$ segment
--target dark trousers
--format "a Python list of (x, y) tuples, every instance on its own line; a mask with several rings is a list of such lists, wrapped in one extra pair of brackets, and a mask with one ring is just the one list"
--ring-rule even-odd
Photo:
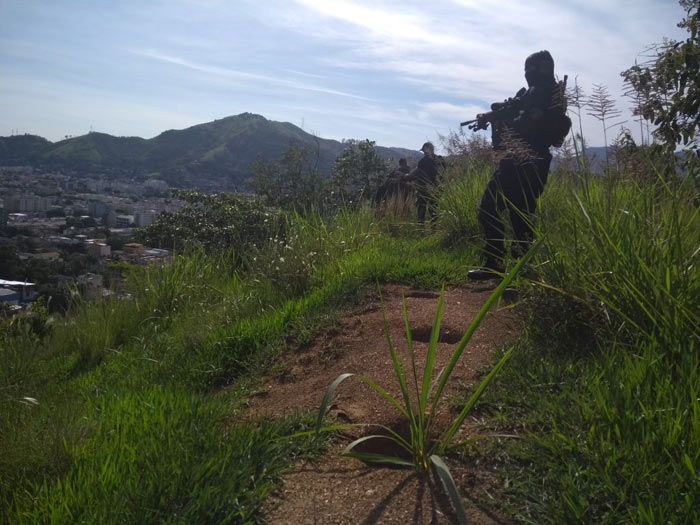
[(533, 238), (533, 232), (530, 223), (532, 215), (536, 208), (538, 198), (542, 192), (546, 183), (552, 157), (547, 151), (539, 154), (540, 158), (524, 163), (516, 163), (511, 159), (502, 159), (492, 176), (483, 195), (478, 211), (478, 219), (484, 232), (486, 243), (484, 251), (487, 261), (501, 261), (505, 253), (504, 224), (500, 214), (507, 209), (514, 233), (516, 243), (513, 247), (514, 256), (522, 255)]
[(416, 192), (416, 201), (417, 217), (420, 224), (424, 224), (425, 220), (426, 212), (427, 211), (429, 215), (431, 220), (435, 218), (435, 209), (433, 201), (433, 197), (425, 190), (420, 190)]

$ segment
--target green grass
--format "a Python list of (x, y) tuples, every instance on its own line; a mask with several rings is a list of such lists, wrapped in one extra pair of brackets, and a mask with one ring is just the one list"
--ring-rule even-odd
[[(79, 305), (69, 318), (55, 322), (52, 330), (42, 338), (30, 334), (3, 335), (0, 377), (0, 439), (4, 445), (0, 461), (0, 510), (3, 521), (67, 521), (104, 522), (180, 521), (185, 522), (260, 521), (260, 504), (272, 483), (297, 456), (319, 449), (315, 441), (278, 445), (274, 437), (304, 428), (303, 422), (221, 423), (222, 414), (234, 411), (244, 375), (253, 373), (285, 348), (285, 341), (302, 327), (308, 334), (328, 324), (336, 311), (353, 302), (365, 285), (381, 281), (405, 282), (428, 288), (463, 279), (463, 261), (470, 250), (439, 251), (437, 237), (394, 238), (380, 232), (371, 212), (360, 210), (339, 215), (332, 222), (290, 217), (290, 234), (283, 244), (274, 239), (256, 255), (276, 264), (261, 264), (246, 272), (232, 272), (231, 256), (207, 256), (199, 252), (176, 257), (171, 265), (131, 268), (123, 297)], [(230, 386), (227, 396), (218, 394), (221, 388)]]
[(503, 406), (496, 420), (504, 429), (525, 428), (527, 433), (507, 447), (502, 469), (508, 510), (520, 521), (535, 523), (693, 523), (700, 521), (700, 364), (700, 274), (699, 269), (700, 223), (695, 192), (689, 180), (667, 185), (659, 181), (642, 185), (623, 179), (611, 185), (595, 179), (582, 189), (569, 180), (555, 177), (548, 187), (537, 224), (545, 241), (534, 268), (535, 282), (527, 301), (529, 333), (514, 356), (514, 366), (506, 368), (482, 407), (487, 412)]
[(225, 405), (180, 391), (155, 386), (142, 392), (102, 398), (92, 409), (100, 415), (86, 440), (71, 448), (72, 464), (66, 476), (57, 481), (47, 480), (30, 488), (35, 497), (29, 500), (20, 497), (10, 518), (17, 523), (141, 523), (164, 522), (193, 523), (247, 523), (258, 520), (260, 508), (279, 472), (300, 453), (307, 455), (320, 449), (324, 442), (310, 438), (293, 440), (279, 438), (299, 428), (301, 421), (285, 421), (272, 424), (237, 424), (228, 429), (222, 427)]
[[(334, 218), (288, 216), (285, 238), (273, 239), (246, 255), (246, 266), (237, 268), (232, 254), (211, 255), (195, 252), (176, 257), (170, 266), (131, 268), (124, 292), (130, 294), (79, 305), (67, 318), (56, 318), (38, 334), (28, 324), (0, 330), (0, 522), (260, 522), (262, 503), (279, 476), (297, 457), (318, 454), (325, 444), (317, 440), (277, 440), (278, 436), (310, 430), (314, 423), (305, 417), (264, 423), (238, 421), (233, 415), (246, 386), (277, 361), (290, 340), (308, 340), (335, 320), (340, 311), (361, 296), (364, 286), (394, 281), (428, 289), (464, 282), (466, 269), (478, 263), (479, 245), (475, 209), (488, 173), (470, 168), (465, 174), (456, 169), (437, 197), (437, 220), (424, 230), (411, 222), (411, 207), (379, 219), (367, 208), (345, 211)], [(499, 449), (484, 446), (481, 452), (500, 464), (503, 508), (519, 521), (534, 523), (695, 523), (700, 521), (700, 365), (698, 355), (700, 336), (700, 225), (696, 190), (686, 180), (667, 184), (650, 177), (638, 183), (620, 177), (611, 183), (591, 176), (587, 183), (554, 174), (545, 191), (535, 225), (544, 240), (531, 265), (532, 283), (519, 279), (527, 330), (512, 357), (476, 408), (508, 431), (525, 428), (525, 432)]]

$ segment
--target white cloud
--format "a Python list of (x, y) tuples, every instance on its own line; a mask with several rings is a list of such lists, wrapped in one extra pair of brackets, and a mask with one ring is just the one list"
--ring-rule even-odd
[[(296, 0), (288, 14), (275, 15), (284, 6), (276, 5), (270, 15), (272, 20), (307, 37), (323, 40), (335, 47), (320, 59), (327, 66), (353, 72), (358, 75), (386, 75), (394, 77), (397, 91), (413, 86), (422, 91), (423, 97), (438, 94), (467, 102), (484, 104), (511, 96), (524, 84), (523, 61), (528, 54), (541, 49), (550, 49), (555, 59), (559, 75), (577, 76), (587, 90), (592, 83), (606, 83), (622, 108), (628, 105), (621, 97), (623, 89), (619, 72), (633, 64), (635, 56), (651, 41), (659, 40), (664, 32), (673, 32), (673, 23), (660, 24), (659, 20), (647, 15), (651, 12), (674, 22), (681, 13), (679, 8), (671, 16), (665, 4), (646, 0), (612, 3), (601, 0), (592, 3), (501, 0), (437, 0), (429, 4), (414, 2), (322, 0)], [(600, 142), (603, 134), (592, 122), (586, 122), (592, 143)], [(438, 116), (450, 117), (444, 106)], [(299, 6), (307, 10), (302, 16)]]
[(356, 2), (351, 2), (344, 0), (295, 0), (298, 4), (313, 10), (327, 17), (343, 21), (365, 29), (378, 36), (401, 42), (416, 42), (423, 45), (440, 46), (458, 45), (460, 40), (449, 35), (431, 30), (422, 23), (422, 17), (417, 14), (411, 14), (403, 10), (378, 8), (376, 4), (368, 5), (360, 5)]
[[(261, 112), (267, 117), (300, 123), (302, 119), (323, 135), (376, 139), (384, 145), (419, 144), (447, 131), (497, 101), (513, 95), (524, 84), (523, 61), (529, 53), (548, 48), (555, 58), (557, 74), (575, 76), (588, 92), (592, 83), (606, 84), (617, 98), (622, 90), (619, 72), (632, 64), (639, 51), (663, 37), (685, 34), (674, 26), (683, 13), (673, 0), (546, 0), (434, 0), (428, 3), (416, 0), (162, 0), (145, 3), (135, 0), (122, 0), (108, 13), (91, 3), (46, 8), (31, 3), (0, 3), (2, 97), (0, 101), (0, 124), (10, 130), (27, 122), (56, 121), (55, 128), (73, 132), (78, 128), (113, 120), (118, 134), (152, 134), (163, 129), (211, 119), (245, 111)], [(586, 120), (584, 131), (592, 145), (602, 143), (602, 134), (597, 123)], [(6, 82), (21, 77), (32, 89), (9, 89)], [(90, 87), (81, 110), (76, 96)]]

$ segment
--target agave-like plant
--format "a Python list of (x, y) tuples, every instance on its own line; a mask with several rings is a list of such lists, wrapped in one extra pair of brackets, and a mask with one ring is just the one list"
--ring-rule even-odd
[[(426, 471), (433, 467), (444, 486), (454, 506), (460, 523), (466, 523), (466, 514), (457, 488), (451, 473), (441, 457), (448, 449), (460, 427), (490, 382), (511, 356), (513, 349), (508, 350), (478, 386), (453, 422), (438, 435), (434, 427), (437, 409), (444, 395), (448, 381), (467, 344), (491, 307), (499, 298), (523, 265), (527, 263), (534, 250), (534, 246), (503, 279), (482, 307), (457, 345), (444, 369), (433, 379), (443, 309), (444, 287), (439, 299), (421, 378), (419, 374), (405, 299), (403, 297), (403, 313), (408, 351), (408, 364), (401, 359), (390, 338), (385, 309), (382, 304), (382, 309), (386, 338), (401, 394), (398, 399), (367, 377), (357, 376), (398, 410), (407, 421), (410, 431), (409, 436), (403, 436), (394, 430), (383, 425), (370, 425), (381, 429), (386, 433), (364, 436), (355, 440), (344, 449), (343, 454), (366, 462), (399, 465)], [(329, 431), (347, 427), (348, 425), (331, 426), (323, 427), (323, 421), (335, 391), (342, 382), (355, 374), (345, 373), (338, 376), (328, 387), (319, 410), (315, 432)], [(355, 451), (356, 446), (376, 439), (389, 440), (406, 452), (409, 459), (395, 455)]]

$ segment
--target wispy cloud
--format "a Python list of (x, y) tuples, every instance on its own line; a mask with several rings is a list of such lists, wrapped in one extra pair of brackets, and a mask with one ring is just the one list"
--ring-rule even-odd
[[(593, 83), (606, 83), (623, 107), (620, 71), (633, 63), (635, 57), (654, 36), (659, 27), (659, 15), (673, 21), (667, 11), (667, 2), (648, 0), (623, 0), (615, 4), (601, 0), (590, 2), (580, 0), (558, 3), (536, 0), (525, 2), (514, 0), (437, 0), (427, 5), (423, 2), (322, 0), (297, 0), (287, 8), (297, 16), (272, 16), (271, 20), (293, 31), (335, 44), (334, 50), (320, 59), (326, 66), (363, 75), (388, 75), (404, 86), (413, 85), (425, 98), (438, 94), (451, 100), (432, 106), (432, 115), (448, 119), (453, 113), (446, 109), (455, 106), (485, 109), (486, 103), (512, 96), (523, 84), (523, 61), (529, 53), (548, 48), (555, 58), (559, 75), (578, 76), (585, 87)], [(601, 132), (589, 122), (589, 134), (597, 141)], [(306, 13), (300, 17), (299, 7), (306, 9)], [(426, 104), (419, 117), (427, 115)], [(658, 18), (647, 16), (653, 12)]]
[(418, 116), (424, 118), (434, 116), (445, 118), (455, 121), (464, 121), (474, 117), (477, 114), (486, 110), (485, 106), (470, 104), (455, 104), (447, 102), (428, 102), (422, 106)]
[(279, 71), (281, 71), (309, 78), (322, 79), (326, 78), (326, 76), (324, 75), (315, 74), (286, 68), (278, 68)]
[(216, 76), (227, 78), (240, 81), (247, 81), (255, 83), (273, 84), (293, 89), (309, 91), (350, 98), (361, 100), (372, 100), (368, 98), (350, 93), (303, 82), (238, 70), (196, 62), (150, 49), (126, 49), (130, 53), (159, 61), (184, 67), (193, 70)]
[[(116, 135), (131, 135), (151, 137), (167, 129), (190, 126), (201, 122), (202, 115), (164, 106), (160, 106), (126, 93), (116, 93), (88, 87), (77, 87), (72, 84), (53, 80), (48, 82), (15, 75), (11, 78), (0, 84), (0, 112), (3, 121), (23, 132), (42, 134), (53, 140), (61, 138), (65, 135), (78, 135), (87, 133), (89, 129)], [(34, 114), (28, 115), (26, 111), (28, 107), (34, 108)]]

